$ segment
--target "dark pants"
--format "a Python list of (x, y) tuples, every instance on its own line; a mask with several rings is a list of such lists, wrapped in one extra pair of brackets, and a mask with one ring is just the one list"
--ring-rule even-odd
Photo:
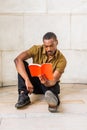
[[(54, 86), (50, 87), (46, 87), (42, 84), (41, 83), (38, 77), (32, 77), (29, 70), (28, 65), (28, 63), (24, 61), (24, 65), (29, 78), (34, 87), (34, 89), (33, 93), (38, 94), (46, 94), (44, 93), (48, 90), (52, 91), (58, 98), (58, 94), (60, 93), (60, 87), (58, 83), (58, 81)], [(21, 91), (24, 91), (25, 94), (28, 94), (29, 93), (26, 88), (25, 82), (21, 75), (19, 73), (18, 76), (18, 89), (19, 95)]]

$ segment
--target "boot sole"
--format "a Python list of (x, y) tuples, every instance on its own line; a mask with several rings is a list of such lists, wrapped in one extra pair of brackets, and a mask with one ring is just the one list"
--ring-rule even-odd
[(50, 91), (48, 90), (45, 94), (45, 98), (48, 104), (48, 105), (57, 106), (58, 102), (58, 100), (56, 96)]

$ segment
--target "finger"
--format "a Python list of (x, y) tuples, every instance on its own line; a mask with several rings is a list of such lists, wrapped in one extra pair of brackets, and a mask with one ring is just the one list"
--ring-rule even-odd
[(33, 93), (33, 89), (28, 90), (31, 92), (29, 93)]
[(39, 80), (41, 81), (42, 80), (42, 76), (39, 76)]

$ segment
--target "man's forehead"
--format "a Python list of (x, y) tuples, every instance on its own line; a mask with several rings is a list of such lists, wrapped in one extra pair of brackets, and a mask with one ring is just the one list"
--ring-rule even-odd
[(54, 44), (54, 43), (56, 40), (52, 38), (53, 39), (44, 39), (43, 43), (44, 41), (44, 44)]

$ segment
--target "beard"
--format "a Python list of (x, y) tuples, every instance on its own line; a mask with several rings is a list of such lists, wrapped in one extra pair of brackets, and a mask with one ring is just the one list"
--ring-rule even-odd
[(56, 53), (53, 51), (48, 51), (46, 52), (48, 56), (52, 56)]

